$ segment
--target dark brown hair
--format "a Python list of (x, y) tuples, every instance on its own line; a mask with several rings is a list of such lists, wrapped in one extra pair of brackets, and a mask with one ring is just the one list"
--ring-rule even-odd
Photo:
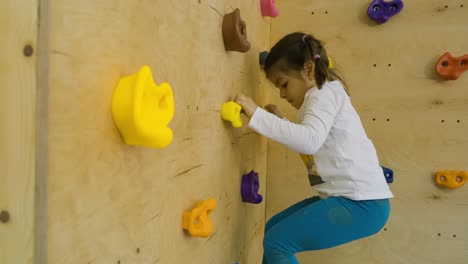
[(310, 35), (300, 32), (296, 32), (287, 35), (274, 45), (268, 55), (263, 66), (264, 71), (268, 74), (274, 64), (279, 63), (280, 70), (287, 72), (292, 70), (299, 71), (303, 70), (306, 61), (312, 61), (315, 65), (315, 71), (314, 75), (315, 81), (319, 89), (321, 88), (326, 81), (340, 80), (347, 90), (345, 82), (338, 74), (335, 69), (329, 69), (329, 59), (321, 41)]

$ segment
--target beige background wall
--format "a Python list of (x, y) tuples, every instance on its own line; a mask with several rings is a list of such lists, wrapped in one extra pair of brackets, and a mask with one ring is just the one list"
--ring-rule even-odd
[[(468, 230), (466, 226), (468, 219), (468, 186), (452, 191), (437, 188), (433, 181), (433, 172), (443, 169), (468, 169), (466, 154), (468, 140), (466, 135), (468, 120), (468, 72), (457, 81), (443, 81), (436, 76), (434, 70), (436, 61), (446, 50), (457, 56), (468, 54), (468, 1), (453, 1), (418, 0), (406, 1), (404, 10), (386, 24), (377, 26), (367, 18), (367, 8), (371, 1), (328, 1), (291, 0), (278, 2), (280, 17), (272, 21), (271, 45), (285, 35), (297, 30), (308, 32), (323, 40), (329, 53), (336, 63), (350, 87), (352, 100), (360, 115), (369, 136), (376, 146), (382, 165), (392, 168), (395, 173), (395, 182), (390, 186), (396, 197), (392, 201), (392, 215), (385, 229), (377, 236), (330, 250), (299, 254), (300, 263), (380, 263), (384, 264), (409, 263), (442, 263), (461, 264), (468, 262)], [(267, 219), (284, 208), (313, 194), (308, 184), (305, 167), (297, 154), (275, 143), (268, 142)], [(295, 112), (292, 108), (278, 99), (278, 91), (271, 87), (269, 101), (276, 103), (287, 112), (289, 117), (294, 118)]]

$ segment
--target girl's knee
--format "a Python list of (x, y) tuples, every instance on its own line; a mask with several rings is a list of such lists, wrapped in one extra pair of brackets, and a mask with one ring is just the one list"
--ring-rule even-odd
[(266, 231), (264, 237), (263, 242), (263, 246), (265, 251), (277, 251), (278, 249), (278, 244), (279, 238), (275, 236), (272, 232), (270, 232)]
[(278, 245), (271, 237), (267, 237), (266, 234), (263, 242), (264, 255), (268, 255), (269, 256), (273, 255), (282, 254), (282, 253), (279, 249)]
[[(270, 236), (270, 237), (266, 236), (263, 242), (264, 254), (264, 264), (267, 263), (298, 263), (293, 251), (289, 250), (283, 246), (282, 247), (280, 241), (276, 240)], [(271, 262), (266, 262), (269, 261)]]
[(293, 253), (290, 247), (287, 243), (284, 243), (284, 238), (283, 240), (279, 233), (270, 231), (265, 233), (263, 241), (263, 246), (266, 253), (280, 255), (286, 255), (293, 254)]

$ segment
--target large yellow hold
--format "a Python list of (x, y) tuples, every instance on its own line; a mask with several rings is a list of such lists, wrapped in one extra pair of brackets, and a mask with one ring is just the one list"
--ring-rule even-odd
[(122, 136), (125, 143), (131, 145), (159, 148), (163, 148), (170, 144), (173, 138), (172, 130), (168, 126), (174, 115), (174, 101), (172, 89), (168, 83), (163, 83), (158, 86), (153, 79), (151, 69), (147, 66), (143, 66), (136, 74), (121, 78), (114, 92), (112, 100), (112, 112), (114, 121)]

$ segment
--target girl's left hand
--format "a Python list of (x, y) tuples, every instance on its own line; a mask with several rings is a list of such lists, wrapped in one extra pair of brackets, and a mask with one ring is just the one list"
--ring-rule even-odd
[(258, 106), (251, 98), (243, 94), (239, 94), (235, 97), (234, 101), (240, 105), (241, 105), (243, 110), (246, 115), (246, 116), (250, 118), (254, 113), (256, 110)]

